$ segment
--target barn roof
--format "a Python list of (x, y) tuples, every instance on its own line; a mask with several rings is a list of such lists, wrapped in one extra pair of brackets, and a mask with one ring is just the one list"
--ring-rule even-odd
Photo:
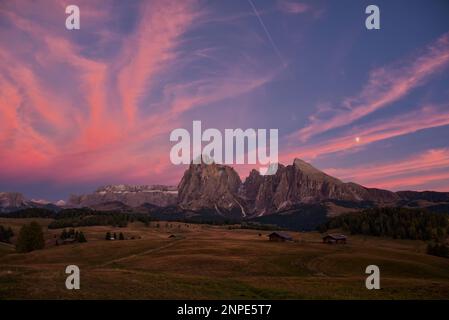
[(269, 237), (273, 236), (277, 236), (284, 239), (288, 240), (292, 240), (292, 237), (289, 235), (283, 232), (274, 232), (267, 236), (269, 236)]

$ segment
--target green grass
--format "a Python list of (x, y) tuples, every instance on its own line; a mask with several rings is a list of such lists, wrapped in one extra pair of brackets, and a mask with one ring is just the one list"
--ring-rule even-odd
[[(267, 240), (268, 231), (246, 230), (229, 230), (225, 227), (196, 225), (168, 228), (161, 222), (161, 228), (149, 227), (136, 223), (126, 228), (90, 227), (80, 228), (88, 239), (89, 243), (60, 246), (48, 246), (42, 250), (24, 254), (15, 253), (11, 247), (0, 246), (0, 299), (228, 299), (447, 299), (449, 295), (449, 260), (425, 254), (426, 243), (418, 241), (398, 240), (383, 238), (350, 236), (348, 245), (327, 245), (320, 243), (320, 235), (316, 233), (291, 233), (297, 241), (288, 243), (274, 243)], [(65, 267), (69, 264), (75, 264), (81, 267), (81, 290), (71, 291), (65, 289)], [(366, 290), (365, 285), (365, 267), (370, 264), (379, 265), (381, 272), (381, 290)], [(114, 241), (102, 240), (106, 231), (124, 232), (126, 236), (139, 236), (138, 240)], [(44, 230), (48, 239), (61, 230)], [(171, 233), (183, 236), (175, 239), (167, 238)], [(15, 227), (19, 227), (20, 219), (12, 219)], [(8, 219), (2, 219), (2, 225), (8, 225)]]

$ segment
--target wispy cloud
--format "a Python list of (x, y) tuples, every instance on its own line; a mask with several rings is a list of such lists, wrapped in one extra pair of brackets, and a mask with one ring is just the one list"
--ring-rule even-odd
[[(289, 91), (300, 82), (291, 79), (299, 74), (295, 60), (287, 67), (276, 62), (283, 57), (279, 49), (283, 43), (300, 52), (299, 44), (289, 42), (267, 24), (272, 14), (286, 18), (277, 26), (280, 31), (295, 28), (299, 20), (317, 12), (316, 3), (284, 0), (270, 6), (256, 7), (258, 2), (251, 0), (236, 4), (215, 5), (195, 0), (179, 1), (104, 1), (100, 3), (84, 0), (78, 0), (82, 13), (81, 31), (70, 32), (64, 28), (65, 1), (48, 0), (43, 11), (41, 1), (0, 1), (0, 151), (0, 180), (15, 183), (47, 181), (60, 184), (117, 182), (126, 183), (177, 183), (184, 168), (171, 165), (169, 158), (170, 143), (167, 134), (174, 128), (191, 127), (192, 118), (223, 124), (273, 127), (274, 121), (286, 120), (283, 105), (294, 105)], [(280, 149), (283, 163), (290, 163), (294, 157), (313, 158), (337, 152), (350, 152), (367, 146), (372, 143), (427, 129), (449, 125), (448, 105), (441, 101), (412, 111), (368, 121), (362, 125), (356, 121), (397, 101), (447, 67), (449, 60), (449, 36), (448, 33), (419, 52), (401, 61), (372, 71), (360, 92), (336, 105), (323, 105), (315, 111), (306, 127), (285, 139)], [(320, 140), (319, 133), (344, 126), (327, 141)], [(382, 185), (383, 181), (374, 181), (374, 176), (353, 176), (369, 183)], [(244, 176), (252, 169), (249, 165), (236, 168)], [(437, 175), (434, 171), (430, 170), (426, 181)], [(426, 170), (420, 170), (419, 174), (425, 175)], [(356, 84), (348, 83), (356, 90)], [(269, 101), (275, 101), (269, 109)]]
[(421, 154), (414, 155), (410, 157), (384, 163), (380, 163), (357, 166), (351, 166), (351, 168), (331, 168), (325, 169), (326, 172), (347, 181), (354, 181), (372, 187), (391, 189), (397, 190), (400, 189), (406, 189), (432, 182), (444, 180), (449, 178), (448, 169), (449, 171), (449, 149), (445, 148), (439, 149), (431, 149)]
[[(14, 34), (19, 39), (27, 38), (28, 42), (12, 40), (8, 46), (0, 46), (0, 148), (2, 152), (0, 159), (0, 177), (17, 181), (29, 181), (82, 182), (109, 179), (117, 182), (136, 181), (143, 178), (166, 183), (176, 182), (183, 168), (173, 168), (169, 161), (169, 142), (166, 134), (182, 124), (184, 115), (190, 110), (250, 92), (270, 81), (276, 73), (269, 69), (255, 71), (236, 61), (220, 63), (220, 72), (198, 72), (196, 79), (180, 76), (181, 71), (205, 57), (201, 55), (187, 57), (183, 52), (190, 42), (185, 36), (194, 23), (197, 28), (204, 20), (195, 0), (187, 1), (145, 1), (139, 4), (136, 24), (131, 30), (119, 36), (103, 27), (110, 19), (112, 2), (102, 4), (100, 9), (91, 2), (83, 2), (83, 8), (91, 8), (89, 15), (83, 16), (82, 28), (88, 25), (96, 31), (91, 33), (98, 41), (93, 44), (69, 35), (59, 20), (54, 18), (54, 12), (64, 12), (61, 2), (49, 2), (48, 12), (36, 15), (25, 6), (23, 11), (17, 11), (15, 6), (5, 5), (0, 7), (0, 18), (5, 20), (7, 28), (0, 30), (2, 38)], [(115, 52), (102, 55), (92, 48), (99, 43), (104, 44), (114, 40)], [(209, 57), (215, 53), (216, 47), (207, 47)], [(22, 7), (25, 2), (17, 1), (17, 6)]]
[(310, 5), (307, 4), (303, 2), (292, 1), (288, 0), (278, 0), (277, 2), (277, 6), (281, 12), (288, 14), (301, 14), (306, 12), (310, 10), (311, 9)]
[(194, 6), (195, 2), (191, 1), (161, 1), (157, 2), (144, 2), (141, 19), (134, 35), (125, 41), (123, 49), (123, 55), (121, 59), (124, 65), (121, 69), (118, 76), (118, 85), (122, 100), (123, 108), (128, 121), (132, 124), (135, 119), (137, 113), (139, 100), (148, 88), (156, 74), (162, 71), (169, 61), (176, 58), (176, 53), (175, 49), (179, 42), (179, 38), (189, 27), (198, 16), (199, 9)]
[(320, 110), (309, 118), (309, 124), (303, 128), (292, 134), (292, 136), (303, 142), (316, 135), (330, 130), (348, 125), (370, 114), (395, 102), (409, 94), (412, 90), (428, 81), (434, 75), (445, 69), (449, 64), (449, 33), (446, 33), (436, 41), (425, 48), (423, 52), (414, 56), (415, 57), (405, 59), (394, 64), (373, 70), (369, 76), (368, 82), (359, 95), (345, 99), (340, 105), (324, 111)]
[(303, 145), (299, 147), (295, 147), (295, 138), (290, 137), (289, 142), (293, 145), (289, 146), (292, 150), (286, 152), (281, 158), (290, 159), (297, 156), (308, 159), (333, 153), (357, 150), (375, 142), (386, 140), (396, 137), (414, 133), (421, 130), (434, 128), (449, 125), (449, 105), (435, 106), (430, 105), (410, 112), (385, 119), (383, 119), (349, 129), (339, 133), (337, 137), (328, 139), (322, 142), (311, 143)]

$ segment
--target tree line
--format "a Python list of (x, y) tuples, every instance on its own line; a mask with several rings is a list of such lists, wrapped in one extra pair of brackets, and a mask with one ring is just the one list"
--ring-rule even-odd
[(319, 231), (325, 232), (329, 229), (340, 228), (354, 234), (360, 234), (376, 236), (386, 236), (399, 239), (428, 240), (444, 241), (449, 234), (449, 214), (444, 214), (430, 213), (423, 209), (393, 208), (384, 207), (386, 208), (373, 208), (364, 210), (360, 212), (345, 214), (331, 219), (326, 223), (318, 228)]
[(49, 224), (47, 228), (52, 229), (65, 228), (87, 226), (104, 226), (125, 227), (127, 226), (129, 219), (128, 215), (123, 213), (105, 213), (101, 212), (94, 215), (82, 215), (74, 216), (67, 218), (62, 218), (56, 219)]
[(125, 227), (131, 222), (139, 221), (147, 225), (154, 220), (147, 213), (126, 213), (115, 211), (98, 211), (88, 208), (71, 208), (60, 210), (58, 213), (44, 208), (28, 208), (5, 214), (0, 214), (2, 216), (9, 218), (48, 218), (55, 219), (48, 226), (49, 229), (67, 228), (74, 228), (84, 226), (102, 226)]

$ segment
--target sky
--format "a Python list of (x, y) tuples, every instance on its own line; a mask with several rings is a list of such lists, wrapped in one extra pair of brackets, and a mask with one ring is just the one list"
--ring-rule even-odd
[[(291, 164), (294, 158), (300, 158), (331, 175), (366, 186), (396, 190), (426, 190), (449, 191), (449, 2), (445, 0), (298, 1), (294, 0), (194, 0), (102, 1), (80, 0), (0, 0), (0, 191), (20, 191), (29, 198), (54, 200), (65, 199), (71, 194), (88, 193), (105, 184), (178, 184), (186, 167), (170, 163), (170, 132), (178, 127), (192, 130), (192, 120), (201, 120), (203, 128), (262, 128), (279, 130), (279, 157), (282, 164)], [(80, 8), (81, 30), (67, 30), (65, 7), (74, 3)], [(365, 8), (372, 3), (380, 8), (380, 30), (367, 30)], [(243, 180), (252, 166), (236, 167)]]

